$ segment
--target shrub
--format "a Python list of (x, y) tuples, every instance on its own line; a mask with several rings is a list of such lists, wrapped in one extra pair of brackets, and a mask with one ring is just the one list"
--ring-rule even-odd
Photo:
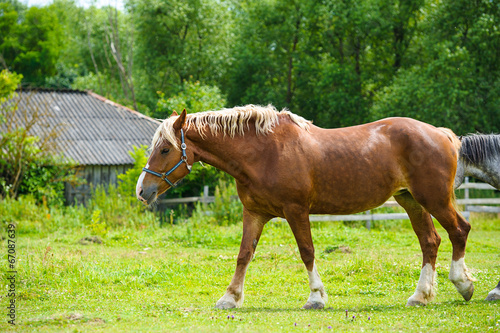
[(142, 145), (139, 148), (133, 145), (133, 151), (129, 151), (130, 156), (134, 159), (134, 166), (126, 171), (126, 172), (117, 176), (120, 181), (118, 187), (118, 191), (121, 196), (128, 200), (137, 201), (135, 194), (136, 184), (139, 177), (142, 172), (142, 168), (146, 165), (147, 161), (147, 146)]

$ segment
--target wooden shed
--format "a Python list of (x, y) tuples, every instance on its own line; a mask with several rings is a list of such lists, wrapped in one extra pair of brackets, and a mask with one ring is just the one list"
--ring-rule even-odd
[[(62, 129), (56, 140), (64, 155), (77, 162), (80, 167), (78, 175), (87, 180), (87, 184), (76, 187), (66, 184), (65, 195), (67, 203), (84, 202), (90, 197), (90, 188), (99, 184), (107, 185), (118, 183), (117, 175), (123, 173), (132, 166), (134, 162), (128, 152), (133, 150), (133, 146), (149, 145), (158, 126), (159, 122), (138, 112), (113, 102), (92, 92), (71, 90), (49, 90), (45, 89), (31, 90), (24, 89), (17, 92), (20, 100), (17, 108), (35, 108), (48, 110), (47, 127), (59, 125)], [(35, 134), (45, 131), (44, 126), (39, 126), (34, 129)]]

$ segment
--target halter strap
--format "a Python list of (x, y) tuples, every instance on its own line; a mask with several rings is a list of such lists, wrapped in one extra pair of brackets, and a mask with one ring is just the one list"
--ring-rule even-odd
[(187, 161), (186, 149), (187, 147), (185, 143), (184, 134), (183, 129), (181, 129), (181, 145), (182, 155), (180, 160), (176, 165), (166, 172), (162, 174), (151, 170), (144, 167), (142, 170), (146, 172), (161, 178), (163, 180), (168, 183), (171, 187), (175, 187), (177, 182), (173, 183), (166, 177), (169, 175), (177, 169), (182, 163), (186, 163), (186, 166), (188, 170), (188, 174), (191, 172), (192, 166), (189, 165)]

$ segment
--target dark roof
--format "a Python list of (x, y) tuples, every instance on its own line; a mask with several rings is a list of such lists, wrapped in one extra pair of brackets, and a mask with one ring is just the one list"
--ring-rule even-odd
[(134, 164), (128, 152), (133, 149), (132, 146), (149, 145), (156, 130), (160, 123), (153, 119), (133, 110), (115, 103), (95, 93), (72, 90), (49, 90), (45, 89), (31, 90), (18, 90), (19, 99), (18, 110), (34, 110), (38, 107), (39, 112), (48, 113), (44, 117), (45, 121), (38, 125), (33, 127), (33, 135), (40, 136), (56, 126), (61, 126), (61, 131), (57, 139), (57, 145), (64, 155), (83, 165), (113, 165)]

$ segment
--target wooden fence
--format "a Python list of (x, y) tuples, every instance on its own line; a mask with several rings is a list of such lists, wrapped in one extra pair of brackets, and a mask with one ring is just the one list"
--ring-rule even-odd
[[(467, 176), (464, 183), (459, 188), (465, 191), (463, 199), (457, 199), (457, 203), (464, 206), (463, 216), (468, 220), (470, 217), (470, 212), (500, 213), (500, 206), (490, 206), (493, 205), (500, 205), (500, 198), (470, 198), (469, 189), (490, 190), (496, 190), (493, 186), (483, 183), (470, 183)], [(367, 229), (370, 229), (372, 221), (410, 219), (406, 213), (373, 213), (371, 210), (364, 213), (348, 215), (310, 215), (310, 221), (365, 221)], [(159, 203), (169, 205), (176, 205), (180, 204), (200, 202), (205, 204), (215, 202), (215, 196), (208, 196), (208, 186), (204, 187), (204, 195), (200, 197), (190, 197), (171, 199), (165, 199), (159, 200)], [(379, 207), (400, 207), (396, 201), (388, 201)], [(279, 221), (283, 219), (276, 218), (271, 221)], [(237, 195), (233, 199), (238, 200)]]

